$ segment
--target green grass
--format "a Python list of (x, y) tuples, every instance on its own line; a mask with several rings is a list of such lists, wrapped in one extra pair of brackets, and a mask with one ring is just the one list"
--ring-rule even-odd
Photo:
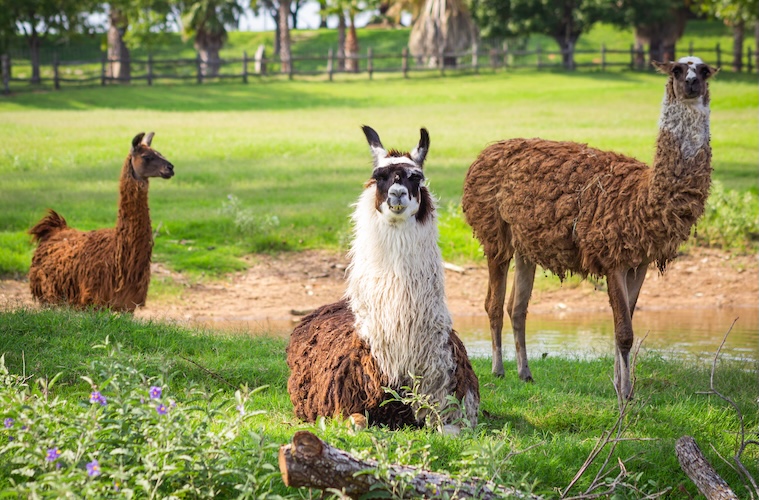
[[(222, 397), (233, 401), (235, 389), (241, 385), (269, 387), (251, 397), (249, 408), (266, 412), (247, 421), (247, 428), (261, 435), (267, 444), (284, 445), (298, 429), (310, 430), (338, 447), (392, 460), (426, 466), (456, 474), (500, 470), (498, 477), (510, 484), (537, 484), (536, 491), (556, 498), (556, 489), (565, 487), (582, 464), (602, 432), (613, 425), (617, 416), (616, 398), (611, 386), (612, 360), (574, 361), (549, 357), (530, 361), (536, 384), (523, 384), (510, 369), (504, 379), (492, 378), (486, 358), (472, 361), (480, 382), (482, 402), (478, 431), (454, 439), (426, 431), (405, 430), (390, 434), (378, 428), (356, 433), (338, 421), (312, 425), (295, 420), (286, 390), (285, 340), (189, 330), (163, 323), (136, 321), (127, 316), (49, 310), (0, 312), (0, 351), (10, 372), (44, 380), (62, 373), (49, 395), (69, 401), (66, 411), (74, 414), (88, 398), (91, 388), (80, 376), (94, 377), (90, 367), (94, 360), (105, 359), (107, 351), (91, 347), (104, 342), (107, 336), (113, 345), (120, 344), (123, 357), (146, 377), (162, 376), (168, 383), (166, 390), (182, 404), (181, 394), (186, 390), (222, 391)], [(650, 351), (639, 359), (637, 367), (636, 403), (647, 402), (631, 419), (625, 437), (635, 439), (619, 443), (614, 456), (623, 459), (630, 473), (643, 475), (638, 484), (653, 490), (675, 488), (668, 498), (690, 498), (697, 491), (678, 466), (673, 443), (682, 435), (692, 435), (720, 474), (742, 495), (741, 485), (733, 470), (718, 458), (711, 445), (726, 458), (736, 453), (737, 416), (726, 403), (715, 397), (696, 394), (709, 388), (709, 366), (664, 359)], [(744, 416), (747, 432), (755, 432), (758, 423), (755, 396), (756, 360), (718, 363), (716, 387), (737, 402)], [(749, 448), (743, 460), (756, 476), (757, 448)], [(298, 494), (274, 480), (273, 492), (294, 496)], [(507, 453), (532, 448), (528, 451), (503, 462)], [(267, 461), (276, 467), (276, 449), (267, 454)], [(0, 489), (8, 487), (7, 477), (0, 477)], [(590, 469), (588, 475), (595, 475), (600, 459)], [(235, 458), (245, 464), (244, 453)]]
[[(335, 82), (275, 81), (248, 84), (140, 86), (111, 86), (104, 88), (67, 88), (58, 92), (21, 93), (0, 99), (0, 176), (0, 274), (25, 274), (33, 250), (24, 233), (51, 207), (63, 215), (71, 226), (85, 230), (112, 226), (115, 222), (119, 172), (133, 136), (139, 131), (157, 131), (153, 145), (176, 165), (176, 176), (170, 180), (153, 180), (150, 197), (152, 221), (159, 229), (153, 258), (181, 272), (220, 274), (242, 268), (240, 256), (255, 252), (341, 247), (348, 240), (350, 207), (370, 173), (370, 157), (359, 125), (369, 124), (379, 131), (385, 145), (411, 149), (417, 143), (419, 126), (429, 127), (432, 143), (426, 169), (432, 191), (439, 197), (443, 215), (441, 241), (446, 259), (468, 262), (479, 254), (464, 221), (455, 220), (466, 170), (481, 149), (497, 139), (522, 136), (581, 141), (651, 162), (664, 79), (659, 74), (522, 72), (476, 76), (358, 79)], [(757, 193), (757, 95), (754, 77), (719, 74), (712, 84), (712, 134), (714, 177), (728, 189)], [(240, 201), (236, 209), (264, 221), (276, 216), (279, 225), (235, 225), (235, 214), (225, 209), (230, 194)]]

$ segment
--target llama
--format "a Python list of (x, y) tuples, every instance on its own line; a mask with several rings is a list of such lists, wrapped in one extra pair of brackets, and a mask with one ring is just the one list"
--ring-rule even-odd
[(121, 173), (119, 206), (116, 227), (85, 232), (69, 228), (64, 218), (52, 210), (28, 232), (39, 243), (33, 257), (29, 273), (29, 278), (32, 295), (42, 304), (67, 304), (75, 308), (95, 307), (130, 312), (145, 303), (150, 277), (150, 265), (153, 242), (148, 203), (149, 177), (171, 178), (174, 174), (173, 165), (151, 146), (154, 132), (147, 134), (141, 133), (134, 137), (130, 151), (124, 162)]
[[(439, 408), (444, 418), (432, 424), (454, 425), (462, 416), (475, 426), (479, 404), (479, 385), (463, 345), (453, 329), (444, 294), (444, 269), (439, 246), (434, 200), (424, 182), (423, 164), (429, 148), (429, 134), (422, 128), (419, 144), (409, 154), (383, 148), (377, 132), (365, 125), (363, 129), (374, 160), (373, 174), (357, 202), (352, 216), (354, 236), (350, 251), (346, 292), (342, 301), (321, 307), (302, 320), (292, 333), (287, 351), (287, 361), (291, 372), (288, 389), (297, 417), (312, 422), (319, 416), (332, 417), (356, 414), (367, 415), (370, 423), (396, 428), (406, 425), (423, 425), (426, 417), (435, 418), (428, 410), (387, 399), (384, 387), (403, 393), (402, 388), (417, 385), (418, 392)], [(462, 401), (465, 413), (454, 407), (446, 408), (450, 394)]]
[(539, 139), (512, 139), (493, 144), (482, 151), (467, 172), (462, 203), (466, 218), (483, 247), (488, 262), (489, 280), (485, 304), (490, 323), (493, 351), (492, 370), (498, 377), (504, 374), (501, 345), (506, 280), (511, 259), (515, 258), (515, 277), (506, 309), (511, 319), (515, 343), (518, 374), (523, 381), (532, 381), (525, 348), (525, 321), (537, 264), (563, 278), (567, 273), (605, 277), (613, 313), (616, 346), (614, 385), (620, 398), (631, 398), (629, 352), (633, 344), (632, 316), (649, 263), (655, 263), (663, 273), (668, 262), (676, 257), (678, 246), (689, 237), (691, 227), (702, 214), (710, 188), (711, 156), (709, 129), (709, 93), (707, 80), (718, 71), (695, 57), (685, 57), (676, 62), (654, 63), (657, 69), (668, 76), (660, 120), (657, 146), (652, 168), (635, 159), (572, 142), (557, 142)]

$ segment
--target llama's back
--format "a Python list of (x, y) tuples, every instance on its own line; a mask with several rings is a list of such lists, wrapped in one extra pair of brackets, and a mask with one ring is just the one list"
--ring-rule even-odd
[[(561, 276), (567, 273), (600, 274), (609, 263), (599, 261), (595, 256), (605, 253), (618, 253), (625, 243), (615, 240), (616, 234), (625, 232), (627, 222), (618, 216), (635, 209), (630, 198), (638, 192), (637, 185), (649, 176), (650, 169), (638, 160), (612, 152), (595, 149), (584, 144), (533, 139), (513, 139), (493, 144), (484, 150), (470, 167), (465, 183), (462, 204), (466, 217), (489, 257), (504, 262), (512, 257), (515, 250), (530, 260)], [(607, 245), (605, 252), (595, 248), (590, 253), (583, 246), (588, 241)], [(618, 205), (627, 205), (627, 209), (621, 211)]]
[[(134, 290), (119, 292), (117, 270), (114, 261), (116, 250), (115, 240), (116, 234), (114, 229), (110, 228), (84, 232), (67, 227), (46, 231), (33, 255), (29, 273), (30, 288), (33, 296), (43, 304), (65, 304), (75, 308), (100, 307), (123, 311), (133, 311), (138, 304), (143, 303), (147, 290), (147, 285), (135, 295)], [(29, 233), (40, 234), (37, 224)]]

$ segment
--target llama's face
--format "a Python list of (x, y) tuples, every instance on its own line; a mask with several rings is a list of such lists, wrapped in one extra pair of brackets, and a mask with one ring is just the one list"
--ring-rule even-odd
[(147, 136), (143, 133), (138, 134), (133, 140), (130, 152), (132, 168), (134, 175), (137, 180), (145, 180), (151, 177), (160, 177), (166, 179), (171, 178), (174, 174), (174, 168), (172, 164), (156, 150), (151, 148), (152, 139), (155, 133), (150, 132)]
[(654, 66), (661, 72), (669, 75), (668, 85), (668, 93), (674, 98), (681, 101), (695, 101), (704, 96), (708, 102), (708, 87), (707, 80), (717, 73), (718, 69), (711, 67), (697, 57), (690, 56), (684, 57), (675, 62), (662, 63), (654, 62)]
[(424, 184), (425, 179), (423, 169), (423, 163), (429, 148), (429, 136), (426, 129), (421, 129), (421, 138), (419, 144), (409, 153), (403, 153), (396, 150), (388, 151), (384, 149), (376, 132), (366, 125), (363, 129), (369, 143), (374, 159), (374, 168), (372, 176), (366, 187), (375, 186), (375, 206), (378, 212), (389, 222), (393, 224), (406, 221), (412, 217), (421, 222), (425, 221), (432, 211), (432, 205), (429, 193)]

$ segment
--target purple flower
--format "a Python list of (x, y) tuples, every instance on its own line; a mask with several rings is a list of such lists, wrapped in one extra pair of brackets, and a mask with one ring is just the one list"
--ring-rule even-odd
[(238, 404), (236, 408), (237, 408), (238, 412), (243, 416), (245, 415), (245, 408), (243, 404)]
[(96, 477), (100, 475), (101, 473), (100, 467), (98, 462), (97, 460), (93, 460), (92, 462), (86, 464), (87, 472), (88, 476), (92, 477)]
[(162, 394), (162, 390), (161, 387), (157, 386), (151, 386), (149, 392), (150, 398), (152, 399), (156, 399), (160, 398)]
[(167, 407), (163, 404), (159, 404), (157, 405), (156, 406), (156, 410), (159, 415), (165, 415), (167, 412), (168, 411)]
[(103, 406), (107, 405), (107, 401), (105, 397), (98, 391), (93, 391), (91, 394), (90, 399), (90, 403), (94, 404), (97, 403)]
[(46, 460), (50, 462), (53, 462), (57, 460), (61, 454), (61, 452), (56, 446), (55, 448), (51, 448), (47, 450)]
[(8, 429), (12, 427), (14, 423), (14, 419), (12, 418), (6, 418), (4, 421), (4, 426), (7, 430)]

